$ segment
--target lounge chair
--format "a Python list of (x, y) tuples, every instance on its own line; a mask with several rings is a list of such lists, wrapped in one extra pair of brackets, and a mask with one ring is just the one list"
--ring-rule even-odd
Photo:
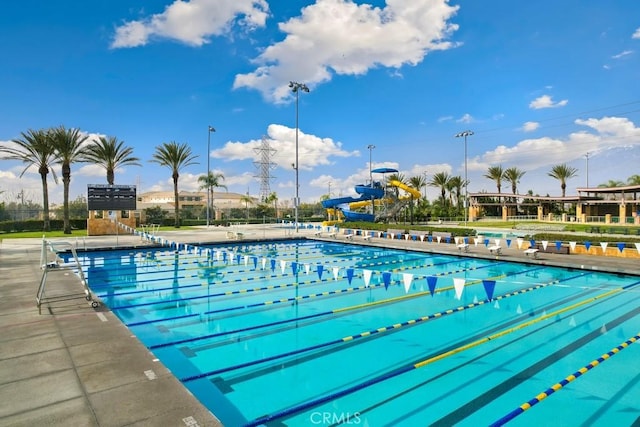
[(457, 247), (460, 252), (469, 252), (469, 244), (467, 243), (461, 243), (457, 245)]

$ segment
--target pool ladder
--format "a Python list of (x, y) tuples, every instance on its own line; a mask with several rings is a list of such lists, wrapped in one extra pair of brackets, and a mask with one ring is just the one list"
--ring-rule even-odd
[[(75, 247), (68, 242), (60, 241), (54, 243), (43, 238), (41, 252), (40, 265), (43, 272), (38, 289), (36, 297), (36, 301), (39, 313), (41, 315), (41, 305), (46, 301), (45, 292), (48, 274), (51, 272), (77, 272), (82, 284), (85, 299), (90, 302), (93, 308), (97, 308), (99, 305), (98, 301), (94, 300), (84, 275)], [(62, 251), (69, 251), (74, 259), (69, 262), (64, 262), (58, 254)]]

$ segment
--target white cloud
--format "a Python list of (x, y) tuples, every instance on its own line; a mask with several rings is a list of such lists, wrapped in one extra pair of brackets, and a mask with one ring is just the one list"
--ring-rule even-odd
[(533, 109), (554, 108), (560, 107), (564, 106), (568, 104), (568, 100), (562, 100), (557, 102), (553, 102), (552, 97), (548, 95), (542, 95), (529, 103), (529, 107)]
[(528, 121), (523, 124), (522, 129), (525, 132), (531, 132), (536, 130), (539, 128), (540, 124), (537, 122)]
[(470, 114), (466, 113), (463, 116), (455, 121), (458, 123), (471, 123), (475, 120), (474, 119)]
[(491, 165), (500, 164), (517, 166), (521, 168), (525, 164), (528, 171), (560, 163), (570, 162), (583, 157), (585, 153), (630, 146), (640, 146), (640, 128), (636, 127), (629, 119), (620, 117), (604, 117), (599, 119), (593, 118), (574, 121), (578, 125), (586, 127), (593, 131), (582, 130), (571, 133), (565, 138), (557, 138), (545, 137), (534, 139), (525, 139), (511, 147), (502, 145), (471, 160), (468, 165), (471, 170), (485, 171)]
[(632, 38), (635, 39), (640, 39), (640, 28), (639, 28), (633, 33)]
[[(298, 130), (298, 158), (300, 170), (311, 170), (317, 166), (332, 164), (331, 157), (345, 157), (360, 156), (359, 151), (348, 152), (342, 149), (342, 144), (330, 138), (323, 138), (305, 133)], [(280, 125), (272, 124), (267, 127), (267, 138), (270, 144), (270, 148), (274, 150), (271, 160), (284, 170), (292, 170), (292, 165), (295, 161), (295, 129)], [(262, 147), (262, 140), (252, 140), (248, 142), (227, 142), (222, 148), (212, 152), (213, 157), (226, 159), (226, 161), (251, 159), (255, 161), (260, 161), (260, 155), (256, 150)]]
[(631, 50), (626, 50), (618, 54), (612, 56), (612, 59), (619, 59), (629, 55), (633, 53), (633, 51)]
[(453, 120), (453, 116), (441, 116), (443, 117), (439, 117), (437, 120), (439, 123), (447, 121)]
[(319, 0), (303, 9), (301, 15), (279, 24), (279, 29), (287, 35), (283, 40), (265, 48), (253, 62), (258, 66), (254, 72), (236, 75), (234, 88), (253, 88), (261, 92), (266, 99), (276, 103), (286, 102), (292, 96), (287, 84), (291, 80), (297, 80), (312, 86), (331, 80), (333, 73), (340, 75), (361, 75), (378, 66), (398, 69), (405, 64), (414, 65), (419, 64), (430, 51), (453, 49), (456, 44), (446, 40), (459, 26), (448, 22), (458, 10), (458, 6), (450, 6), (447, 0), (389, 0), (384, 8), (375, 7), (369, 4), (357, 4), (351, 0)]
[(175, 40), (193, 46), (200, 46), (209, 42), (210, 37), (227, 34), (234, 25), (250, 30), (265, 25), (269, 10), (266, 0), (192, 0), (188, 1), (176, 0), (161, 13), (152, 15), (143, 19), (126, 22), (116, 28), (114, 38), (111, 44), (111, 48), (122, 48), (144, 46), (153, 38), (163, 38)]

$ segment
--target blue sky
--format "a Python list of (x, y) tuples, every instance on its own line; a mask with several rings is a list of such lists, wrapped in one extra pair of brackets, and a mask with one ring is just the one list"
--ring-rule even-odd
[[(454, 175), (464, 175), (464, 142), (454, 134), (469, 129), (475, 134), (467, 139), (469, 192), (496, 191), (495, 183), (483, 177), (490, 165), (516, 166), (525, 172), (518, 191), (560, 195), (560, 184), (546, 175), (555, 164), (566, 163), (578, 169), (578, 176), (568, 181), (567, 194), (575, 194), (577, 188), (640, 175), (640, 4), (637, 0), (493, 1), (396, 0), (380, 1), (156, 0), (24, 1), (4, 3), (0, 21), (0, 143), (7, 144), (24, 131), (61, 125), (78, 128), (91, 135), (113, 135), (133, 147), (144, 166), (131, 166), (116, 172), (116, 184), (137, 184), (139, 192), (171, 189), (170, 170), (149, 162), (156, 146), (167, 141), (187, 142), (199, 157), (199, 164), (181, 170), (180, 190), (197, 190), (197, 177), (206, 173), (208, 125), (217, 129), (211, 136), (210, 170), (224, 174), (229, 191), (259, 195), (257, 149), (263, 137), (270, 139), (275, 167), (270, 189), (289, 205), (295, 191), (295, 99), (287, 86), (291, 80), (307, 84), (311, 91), (299, 97), (299, 176), (301, 201), (313, 202), (331, 189), (332, 196), (354, 194), (353, 186), (368, 180), (370, 154), (375, 167), (395, 167), (407, 177), (444, 171)], [(27, 199), (42, 202), (38, 171), (29, 171), (21, 178), (22, 165), (0, 159), (0, 198), (11, 202), (22, 189)], [(71, 199), (86, 193), (86, 185), (106, 183), (105, 173), (95, 166), (78, 164), (72, 168)], [(62, 202), (62, 186), (50, 183), (51, 201)], [(428, 198), (436, 198), (437, 189), (429, 189)]]

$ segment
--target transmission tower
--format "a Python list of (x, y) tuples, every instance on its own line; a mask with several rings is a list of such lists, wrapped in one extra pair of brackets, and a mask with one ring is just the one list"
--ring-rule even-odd
[(271, 148), (269, 139), (263, 135), (261, 145), (259, 148), (255, 148), (254, 150), (259, 156), (259, 160), (253, 162), (256, 166), (258, 170), (258, 175), (256, 175), (260, 182), (260, 200), (265, 201), (271, 192), (270, 187), (270, 183), (275, 177), (270, 173), (278, 164), (272, 161), (272, 156), (276, 153), (275, 149)]

